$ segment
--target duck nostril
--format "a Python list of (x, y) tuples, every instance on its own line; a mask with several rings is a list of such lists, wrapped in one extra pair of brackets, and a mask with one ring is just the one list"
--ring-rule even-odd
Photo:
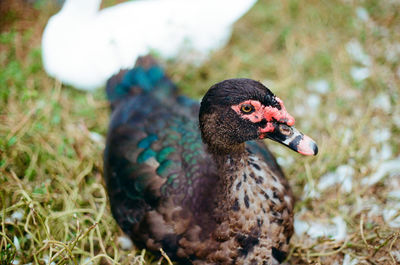
[(283, 135), (290, 136), (292, 134), (292, 130), (291, 127), (290, 127), (285, 124), (280, 124), (279, 126), (279, 130)]

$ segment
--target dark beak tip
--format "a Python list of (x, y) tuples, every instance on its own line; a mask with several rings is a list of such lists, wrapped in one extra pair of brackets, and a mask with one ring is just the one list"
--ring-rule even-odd
[(292, 149), (301, 154), (308, 156), (316, 156), (318, 153), (318, 147), (316, 143), (310, 138), (307, 136), (303, 136), (303, 140), (305, 141), (302, 141), (293, 147), (292, 148)]
[(318, 154), (318, 148), (317, 144), (314, 144), (313, 148), (314, 154), (314, 156)]

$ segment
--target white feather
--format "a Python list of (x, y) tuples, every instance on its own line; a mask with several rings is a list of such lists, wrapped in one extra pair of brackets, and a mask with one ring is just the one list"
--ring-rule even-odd
[(101, 0), (66, 0), (60, 12), (50, 18), (43, 34), (42, 43), (42, 53), (44, 67), (47, 73), (65, 83), (84, 90), (91, 90), (104, 85), (107, 79), (121, 69), (132, 67), (137, 57), (153, 51), (165, 58), (175, 58), (180, 54), (194, 56), (195, 62), (200, 63), (210, 52), (224, 46), (230, 37), (233, 23), (243, 15), (258, 0), (166, 0), (128, 1), (99, 11)]

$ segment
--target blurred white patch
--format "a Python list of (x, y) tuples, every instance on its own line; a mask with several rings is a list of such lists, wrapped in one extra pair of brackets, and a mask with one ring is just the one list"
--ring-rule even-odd
[(374, 216), (381, 216), (382, 214), (382, 207), (380, 205), (376, 204), (371, 204), (369, 208), (368, 215), (369, 219), (370, 218)]
[(353, 79), (358, 82), (362, 81), (369, 77), (370, 77), (370, 70), (366, 67), (352, 67), (350, 71), (350, 73)]
[(353, 60), (357, 61), (357, 62), (362, 64), (365, 66), (369, 66), (373, 63), (371, 63), (371, 59), (369, 55), (365, 53), (365, 52), (359, 41), (355, 40), (352, 40), (346, 44), (346, 49), (347, 53), (351, 56)]
[(278, 158), (277, 156), (277, 163), (282, 167), (288, 167), (292, 165), (294, 161), (294, 158), (292, 156), (288, 156), (284, 157), (279, 156)]
[(400, 250), (396, 250), (389, 252), (392, 254), (396, 261), (400, 263)]
[(46, 105), (46, 101), (44, 100), (39, 100), (37, 103), (37, 108), (40, 109), (44, 108)]
[(370, 153), (371, 160), (370, 162), (371, 166), (377, 167), (382, 161), (385, 161), (390, 159), (391, 157), (392, 159), (392, 149), (391, 145), (387, 142), (382, 143), (382, 147), (379, 152), (375, 147), (373, 147), (371, 148)]
[(328, 115), (328, 119), (331, 123), (332, 122), (336, 121), (337, 117), (337, 114), (333, 112), (330, 112)]
[(362, 184), (367, 185), (374, 185), (386, 176), (388, 175), (392, 175), (392, 176), (400, 174), (400, 157), (398, 157), (398, 158), (388, 161), (381, 163), (378, 168), (376, 172), (368, 177), (367, 177), (362, 180)]
[(377, 35), (381, 37), (386, 38), (391, 36), (391, 32), (390, 31), (387, 27), (383, 26), (380, 26), (374, 23), (372, 24), (374, 28), (376, 31)]
[(294, 221), (294, 229), (297, 236), (300, 236), (304, 234), (310, 227), (310, 225), (305, 221), (301, 220), (295, 216)]
[(369, 14), (367, 10), (363, 7), (357, 7), (356, 10), (356, 14), (359, 19), (365, 22), (367, 22), (369, 19)]
[(294, 112), (296, 116), (304, 116), (302, 115), (306, 114), (306, 109), (303, 105), (299, 104), (297, 104), (294, 108)]
[(129, 1), (99, 10), (102, 0), (79, 1), (66, 1), (60, 12), (51, 17), (42, 35), (42, 56), (44, 69), (52, 76), (67, 84), (83, 90), (93, 90), (104, 85), (108, 78), (120, 70), (132, 67), (138, 56), (152, 52), (165, 59), (175, 59), (180, 62), (185, 61), (200, 66), (209, 56), (211, 52), (219, 49), (226, 45), (231, 36), (233, 24), (241, 17), (255, 4), (256, 0), (233, 1), (225, 0), (188, 1), (184, 0), (172, 1)]
[(397, 69), (396, 73), (399, 79), (400, 77), (400, 65)]
[(85, 257), (87, 258), (83, 259), (82, 264), (83, 265), (93, 265), (93, 263), (89, 257)]
[(18, 259), (14, 259), (11, 264), (15, 265), (19, 265), (20, 264), (20, 260)]
[(400, 48), (400, 43), (396, 43), (394, 44), (390, 44), (385, 47), (385, 56), (386, 60), (390, 62), (395, 63), (399, 60)]
[(21, 221), (24, 217), (25, 214), (24, 211), (20, 210), (18, 210), (14, 212), (13, 213), (11, 216), (11, 220), (15, 222), (16, 221)]
[(392, 116), (393, 122), (396, 126), (398, 128), (400, 128), (400, 110), (398, 110), (394, 112)]
[(20, 245), (19, 240), (16, 236), (14, 236), (13, 241), (13, 243), (17, 251), (20, 251), (21, 249)]
[(314, 94), (312, 94), (308, 96), (306, 100), (306, 103), (308, 106), (312, 111), (316, 111), (320, 105), (321, 101), (321, 99), (318, 95)]
[[(357, 108), (353, 110), (354, 116), (355, 117), (359, 118), (364, 117), (365, 113), (365, 111), (360, 108)], [(358, 96), (357, 96), (352, 99), (356, 100), (360, 97)]]
[(354, 168), (349, 165), (340, 165), (336, 170), (335, 172), (330, 172), (326, 174), (321, 177), (317, 187), (321, 191), (325, 190), (330, 187), (337, 184), (341, 184), (341, 191), (349, 193), (352, 189), (352, 182), (355, 171)]
[[(336, 241), (342, 241), (346, 238), (347, 234), (347, 227), (342, 217), (338, 216), (334, 218), (328, 223), (324, 222), (325, 223), (322, 223), (314, 221), (307, 223), (309, 227), (308, 228), (306, 232), (311, 238), (315, 238), (324, 237), (332, 239)], [(304, 226), (306, 225), (302, 224), (302, 228), (306, 227)]]
[(335, 233), (333, 233), (333, 237), (332, 238), (337, 241), (341, 241), (345, 239), (347, 235), (347, 226), (345, 222), (341, 216), (338, 216), (332, 219), (336, 227), (335, 228)]
[(391, 177), (386, 179), (384, 183), (387, 187), (392, 190), (387, 194), (387, 199), (385, 203), (385, 207), (382, 213), (383, 218), (386, 223), (391, 227), (396, 228), (400, 228), (400, 173), (400, 168), (396, 175), (396, 173)]
[(350, 177), (345, 179), (344, 180), (342, 183), (341, 187), (341, 191), (348, 193), (351, 192), (352, 188), (352, 181), (353, 179), (354, 178)]
[(389, 140), (391, 136), (391, 130), (390, 132), (389, 128), (383, 128), (375, 130), (372, 133), (373, 139), (375, 143), (380, 143), (385, 142)]
[(366, 198), (362, 198), (358, 197), (356, 198), (356, 202), (354, 205), (353, 210), (353, 214), (358, 214), (362, 212), (363, 211), (367, 210), (368, 212), (367, 216), (370, 218), (371, 217), (376, 216), (380, 216), (382, 212), (382, 208), (379, 206), (378, 205), (376, 199), (372, 197)]
[(52, 261), (50, 264), (50, 259), (48, 255), (44, 255), (42, 259), (41, 260), (45, 262), (46, 265), (55, 265), (55, 262)]
[(399, 207), (395, 208), (392, 208), (386, 207), (383, 211), (382, 213), (384, 220), (390, 227), (395, 228), (400, 228), (400, 209)]
[(383, 110), (385, 113), (389, 114), (391, 111), (391, 103), (389, 94), (381, 93), (373, 100), (372, 104), (374, 108)]
[(358, 264), (358, 259), (354, 258), (354, 259), (351, 258), (349, 254), (345, 254), (343, 261), (343, 265), (354, 265)]
[(387, 160), (392, 157), (392, 149), (391, 145), (388, 144), (390, 143), (385, 142), (387, 143), (383, 143), (382, 148), (380, 154), (379, 154), (381, 159), (383, 160)]
[(104, 137), (100, 134), (99, 133), (90, 131), (89, 134), (90, 139), (95, 142), (99, 144), (100, 144), (104, 145), (105, 141)]
[(342, 144), (344, 145), (348, 145), (353, 137), (353, 132), (352, 130), (348, 128), (345, 128), (341, 130), (341, 134)]
[(400, 190), (394, 190), (388, 193), (388, 198), (397, 199), (399, 199), (400, 201)]
[(298, 50), (298, 51), (294, 53), (294, 54), (291, 59), (294, 64), (296, 64), (300, 65), (304, 63), (307, 57), (306, 58), (306, 54), (303, 50), (299, 49)]
[(126, 236), (121, 236), (117, 238), (117, 241), (120, 246), (123, 250), (131, 250), (133, 248), (133, 244), (130, 238)]
[(318, 80), (308, 82), (307, 84), (307, 88), (311, 91), (317, 92), (321, 94), (326, 94), (329, 90), (329, 84), (327, 80), (322, 79), (318, 79)]
[(304, 186), (303, 194), (302, 198), (304, 199), (309, 198), (320, 198), (320, 194), (315, 188), (315, 187), (314, 183), (306, 183)]

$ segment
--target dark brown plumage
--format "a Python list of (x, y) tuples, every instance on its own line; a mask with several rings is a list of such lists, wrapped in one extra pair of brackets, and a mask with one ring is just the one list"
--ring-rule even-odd
[[(200, 109), (196, 102), (176, 95), (175, 88), (159, 67), (147, 58), (131, 70), (112, 79), (108, 86), (108, 95), (113, 105), (113, 112), (108, 135), (104, 161), (106, 182), (113, 214), (121, 227), (139, 246), (148, 248), (156, 253), (162, 247), (172, 259), (184, 264), (277, 264), (285, 259), (290, 238), (293, 232), (293, 197), (287, 181), (272, 155), (263, 143), (251, 141), (268, 137), (304, 154), (316, 154), (317, 150), (314, 142), (293, 128), (294, 120), (286, 111), (281, 100), (260, 83), (249, 79), (230, 79), (214, 85), (203, 98)], [(200, 132), (198, 125), (197, 116), (200, 123)]]

